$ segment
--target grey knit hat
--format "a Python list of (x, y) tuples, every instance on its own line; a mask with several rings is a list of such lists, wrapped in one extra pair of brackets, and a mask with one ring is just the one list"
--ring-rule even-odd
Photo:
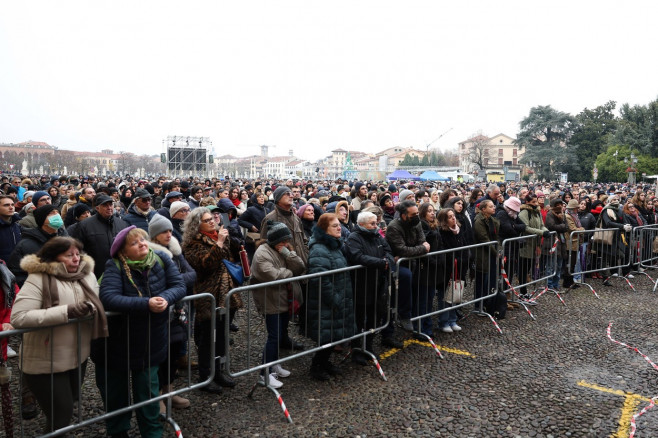
[(268, 225), (267, 240), (268, 244), (272, 247), (283, 241), (292, 239), (292, 233), (284, 223), (278, 222), (268, 221)]
[(148, 231), (150, 239), (153, 240), (157, 236), (162, 233), (166, 231), (173, 231), (173, 225), (168, 219), (163, 216), (159, 214), (155, 214), (151, 219), (148, 226)]
[(291, 193), (291, 189), (286, 186), (280, 186), (275, 190), (273, 194), (274, 201), (276, 204), (280, 200), (283, 195), (287, 193)]
[(410, 195), (414, 195), (413, 191), (407, 189), (400, 191), (399, 198), (400, 202), (404, 201)]

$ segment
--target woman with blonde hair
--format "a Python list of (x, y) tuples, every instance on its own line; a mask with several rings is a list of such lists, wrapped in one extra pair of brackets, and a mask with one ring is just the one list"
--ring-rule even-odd
[[(158, 368), (168, 357), (169, 308), (185, 296), (185, 285), (178, 269), (169, 256), (163, 252), (151, 249), (148, 243), (148, 234), (133, 225), (120, 231), (115, 238), (110, 250), (111, 259), (107, 261), (100, 285), (100, 297), (106, 310), (121, 312), (122, 316), (111, 318), (109, 325), (109, 337), (106, 345), (94, 354), (96, 369), (96, 381), (108, 412), (116, 410), (129, 405), (131, 386), (134, 403), (145, 401), (159, 396)], [(160, 436), (164, 429), (159, 417), (160, 411), (159, 404), (155, 402), (138, 409), (137, 422), (142, 436)], [(105, 420), (109, 435), (124, 435), (130, 429), (131, 411)]]

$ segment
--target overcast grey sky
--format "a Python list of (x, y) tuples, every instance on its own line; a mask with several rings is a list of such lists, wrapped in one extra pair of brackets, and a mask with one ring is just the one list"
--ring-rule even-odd
[(546, 105), (574, 114), (614, 99), (620, 103), (646, 104), (658, 96), (655, 18), (658, 14), (658, 2), (580, 1), (460, 1), (232, 1), (178, 2), (123, 1), (101, 2), (87, 1), (4, 2), (0, 16), (0, 142), (43, 141), (62, 148), (97, 150), (108, 148), (143, 153), (162, 153), (162, 140), (170, 135), (211, 137), (217, 154), (249, 155), (261, 144), (277, 145), (276, 155), (293, 149), (297, 156), (315, 160), (338, 148), (375, 152), (391, 146), (421, 147), (453, 128), (432, 146), (448, 149), (475, 133), (517, 135), (519, 122), (533, 106)]

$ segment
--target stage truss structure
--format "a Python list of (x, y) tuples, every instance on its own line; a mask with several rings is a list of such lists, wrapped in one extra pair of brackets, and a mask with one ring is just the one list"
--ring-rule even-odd
[(169, 174), (174, 177), (193, 176), (207, 176), (209, 171), (208, 164), (208, 154), (212, 149), (212, 142), (209, 137), (177, 136), (169, 136), (162, 142), (166, 142), (166, 163)]

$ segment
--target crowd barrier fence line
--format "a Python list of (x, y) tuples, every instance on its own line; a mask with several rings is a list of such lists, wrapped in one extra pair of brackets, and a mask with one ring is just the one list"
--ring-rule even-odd
[[(101, 409), (105, 413), (87, 418), (83, 418), (83, 407), (90, 397), (85, 397), (82, 390), (84, 384), (92, 385), (95, 389), (94, 376), (87, 372), (83, 380), (81, 366), (78, 367), (78, 383), (77, 406), (74, 410), (70, 425), (39, 435), (44, 438), (60, 436), (78, 429), (124, 414), (153, 403), (164, 402), (167, 408), (166, 414), (161, 414), (162, 420), (170, 424), (174, 431), (176, 437), (182, 438), (183, 434), (175, 421), (172, 417), (171, 400), (173, 396), (182, 394), (207, 385), (212, 381), (215, 373), (214, 361), (211, 365), (210, 377), (205, 381), (192, 384), (191, 379), (191, 365), (188, 360), (188, 372), (186, 380), (186, 386), (144, 401), (133, 403), (110, 412), (106, 412), (108, 398), (99, 397), (103, 402)], [(77, 319), (73, 319), (66, 323), (46, 326), (0, 331), (0, 339), (20, 336), (22, 345), (24, 334), (46, 330), (50, 330), (50, 337), (52, 340), (54, 328), (75, 324), (77, 333), (77, 341), (76, 345), (77, 363), (82, 364), (81, 351), (81, 325), (91, 323), (93, 316)], [(211, 300), (211, 305), (215, 308), (215, 299), (211, 294), (203, 293), (186, 297), (179, 301), (187, 311), (187, 316), (192, 314), (192, 302), (201, 299)], [(104, 380), (106, 387), (110, 383), (107, 374), (108, 367), (107, 338), (96, 341), (102, 343), (104, 361), (103, 366), (105, 370)], [(109, 324), (112, 318), (128, 317), (126, 338), (130, 340), (130, 315), (117, 312), (106, 312)], [(50, 342), (51, 384), (51, 406), (54, 400), (53, 382), (54, 376), (54, 365), (53, 354), (54, 342)], [(22, 417), (22, 404), (19, 403), (18, 418), (20, 422), (19, 429), (21, 438), (26, 436), (24, 421)], [(19, 370), (13, 373), (18, 382), (18, 401), (23, 391), (24, 383)], [(189, 322), (186, 327), (187, 333), (187, 352), (191, 346), (191, 328)], [(168, 324), (170, 329), (174, 306), (168, 306)], [(19, 356), (20, 369), (24, 369), (23, 354)], [(127, 358), (130, 362), (130, 345), (126, 342)], [(167, 363), (170, 363), (171, 348), (167, 348)], [(151, 340), (149, 336), (147, 349), (150, 357)], [(13, 436), (14, 429), (10, 432), (5, 430), (6, 436)], [(214, 327), (215, 315), (211, 314), (211, 323)], [(211, 343), (211, 355), (214, 355), (214, 343)], [(171, 330), (168, 330), (168, 345), (171, 338)], [(51, 423), (45, 427), (53, 429), (53, 417)], [(167, 373), (169, 378), (172, 369), (168, 369)], [(95, 372), (99, 368), (96, 363)], [(86, 358), (87, 363), (92, 359)], [(129, 387), (127, 392), (132, 393)]]

